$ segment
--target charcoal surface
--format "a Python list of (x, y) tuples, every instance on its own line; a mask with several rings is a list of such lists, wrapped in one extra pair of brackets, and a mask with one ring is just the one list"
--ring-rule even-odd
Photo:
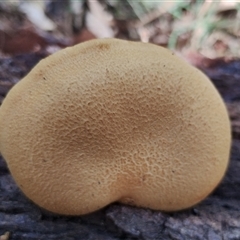
[[(205, 200), (201, 203), (190, 209), (179, 212), (172, 213), (168, 213), (133, 207), (115, 203), (110, 205), (99, 211), (88, 215), (77, 217), (71, 217), (61, 216), (47, 212), (37, 206), (24, 196), (14, 182), (11, 176), (4, 160), (0, 157), (0, 236), (7, 232), (11, 232), (9, 240), (83, 240), (116, 240), (120, 239), (133, 240), (222, 240), (240, 240), (240, 234), (240, 124), (240, 61), (235, 61), (203, 70), (211, 79), (220, 92), (227, 105), (232, 124), (233, 137), (230, 163), (226, 175), (221, 183), (213, 193)], [(26, 55), (22, 55), (12, 58), (0, 58), (0, 94), (2, 100), (10, 88), (19, 80), (30, 71), (31, 68), (42, 58), (46, 56), (45, 54), (30, 54)]]

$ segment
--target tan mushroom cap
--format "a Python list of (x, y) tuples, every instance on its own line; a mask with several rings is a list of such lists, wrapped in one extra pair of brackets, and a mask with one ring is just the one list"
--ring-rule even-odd
[(62, 50), (43, 60), (23, 79), (11, 89), (0, 109), (0, 150), (6, 161), (15, 180), (26, 196), (42, 207), (53, 212), (70, 215), (78, 215), (92, 212), (116, 201), (153, 209), (169, 211), (184, 209), (194, 205), (209, 195), (222, 179), (228, 165), (231, 138), (229, 118), (223, 102), (215, 88), (205, 75), (164, 48), (150, 44), (111, 39), (90, 41)]

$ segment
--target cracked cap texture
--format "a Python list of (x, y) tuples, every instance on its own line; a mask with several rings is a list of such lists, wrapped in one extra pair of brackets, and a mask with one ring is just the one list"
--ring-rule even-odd
[(113, 39), (102, 39), (89, 41), (60, 51), (43, 60), (24, 78), (11, 89), (0, 109), (0, 149), (17, 184), (28, 198), (47, 210), (61, 214), (76, 215), (90, 213), (116, 201), (158, 210), (171, 211), (184, 209), (192, 206), (199, 202), (212, 192), (224, 176), (228, 163), (231, 139), (229, 118), (224, 103), (214, 86), (205, 75), (176, 56), (168, 50), (151, 44), (131, 42)]

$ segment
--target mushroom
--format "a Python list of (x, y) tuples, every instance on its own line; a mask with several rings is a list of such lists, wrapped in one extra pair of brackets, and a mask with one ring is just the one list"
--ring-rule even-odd
[(102, 208), (113, 202), (118, 202), (157, 210), (174, 211), (188, 208), (198, 203), (210, 194), (223, 178), (228, 165), (231, 138), (229, 118), (224, 104), (218, 92), (208, 78), (201, 72), (180, 59), (167, 49), (151, 44), (112, 39), (97, 39), (64, 49), (44, 59), (25, 77), (10, 90), (0, 109), (0, 150), (7, 163), (13, 177), (20, 188), (30, 199), (43, 208), (56, 213), (70, 215), (86, 214)]

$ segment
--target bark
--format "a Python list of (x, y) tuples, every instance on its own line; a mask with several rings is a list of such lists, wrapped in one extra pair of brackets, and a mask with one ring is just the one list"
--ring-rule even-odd
[[(90, 240), (111, 240), (124, 239), (155, 240), (200, 240), (204, 239), (209, 240), (235, 240), (240, 239), (240, 173), (239, 175), (240, 164), (240, 62), (236, 61), (227, 64), (204, 70), (211, 78), (219, 90), (227, 104), (232, 123), (233, 131), (233, 139), (230, 164), (226, 175), (222, 182), (218, 187), (206, 200), (192, 208), (181, 212), (171, 213), (166, 213), (128, 206), (120, 204), (112, 204), (105, 208), (99, 211), (89, 215), (78, 217), (65, 217), (49, 213), (41, 209), (25, 197), (17, 187), (8, 171), (6, 164), (2, 158), (0, 158), (0, 236), (6, 232), (10, 232), (10, 240), (31, 240), (52, 239), (77, 240), (81, 239)], [(29, 54), (10, 58), (0, 58), (0, 97), (3, 98), (12, 85), (32, 68), (45, 54)]]

